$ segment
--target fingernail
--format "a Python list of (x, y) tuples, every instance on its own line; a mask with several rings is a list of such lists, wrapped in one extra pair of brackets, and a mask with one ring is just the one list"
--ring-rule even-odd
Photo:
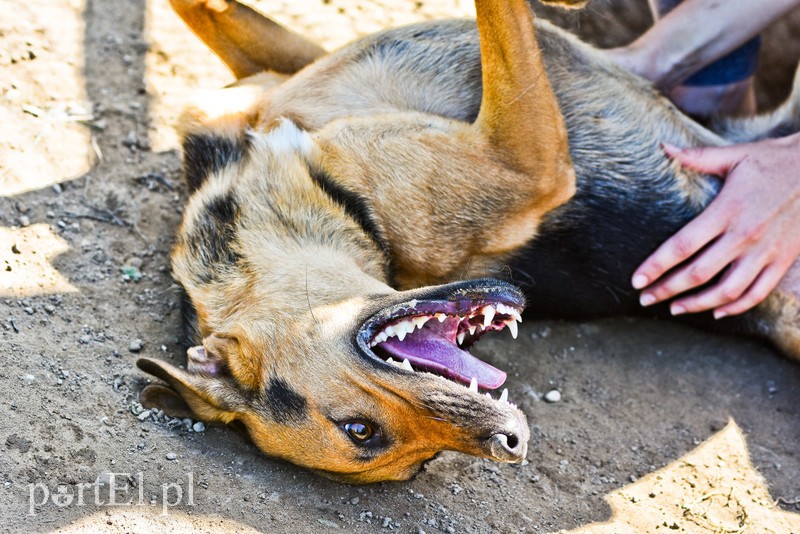
[(662, 142), (661, 145), (663, 150), (668, 153), (675, 153), (680, 152), (681, 148), (671, 144), (670, 143)]
[(638, 274), (633, 277), (632, 282), (632, 286), (636, 289), (641, 289), (647, 286), (649, 282), (648, 277), (642, 274)]
[(670, 308), (670, 313), (674, 316), (680, 315), (686, 313), (686, 309), (682, 306), (681, 305), (673, 304)]
[(718, 320), (728, 316), (728, 313), (724, 311), (719, 311), (715, 310), (713, 314), (715, 319), (717, 319)]
[(644, 307), (649, 306), (655, 303), (656, 302), (656, 298), (653, 294), (647, 293), (643, 293), (640, 297), (640, 304)]

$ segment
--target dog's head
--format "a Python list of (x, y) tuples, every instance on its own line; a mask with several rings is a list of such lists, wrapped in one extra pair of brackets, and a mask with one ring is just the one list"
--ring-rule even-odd
[(503, 384), (506, 374), (469, 354), (467, 350), (485, 333), (509, 328), (514, 335), (524, 299), (516, 289), (499, 281), (480, 280), (371, 297), (356, 297), (337, 304), (310, 309), (298, 304), (266, 323), (245, 325), (231, 332), (218, 332), (204, 338), (203, 345), (189, 349), (187, 370), (154, 359), (139, 359), (138, 367), (164, 380), (168, 385), (148, 385), (142, 393), (142, 404), (182, 416), (192, 414), (207, 421), (239, 424), (263, 452), (352, 484), (414, 477), (424, 462), (443, 450), (453, 450), (506, 462), (520, 462), (525, 458), (529, 431), (525, 416), (503, 395), (489, 393)]

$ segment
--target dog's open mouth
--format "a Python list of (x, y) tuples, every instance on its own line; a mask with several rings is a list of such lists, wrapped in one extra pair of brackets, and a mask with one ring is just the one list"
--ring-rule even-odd
[(517, 326), (524, 303), (522, 295), (514, 287), (499, 282), (489, 285), (483, 280), (473, 284), (465, 283), (437, 288), (436, 292), (449, 292), (446, 298), (414, 299), (384, 310), (369, 320), (361, 331), (366, 344), (378, 358), (408, 371), (426, 371), (469, 386), (472, 391), (497, 389), (505, 382), (506, 373), (471, 355), (468, 351), (485, 333), (508, 328), (515, 339), (517, 335)]

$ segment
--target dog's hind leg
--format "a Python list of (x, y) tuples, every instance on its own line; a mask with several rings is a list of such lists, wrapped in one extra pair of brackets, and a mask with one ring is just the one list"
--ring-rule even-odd
[(575, 175), (569, 153), (567, 131), (564, 119), (546, 73), (537, 39), (532, 10), (526, 0), (476, 0), (476, 9), (480, 39), (483, 91), (479, 115), (474, 125), (480, 135), (487, 138), (495, 156), (506, 166), (527, 176), (531, 183), (519, 185), (521, 190), (531, 192), (530, 198), (535, 202), (530, 208), (540, 216), (569, 200), (575, 192)]
[(795, 75), (791, 93), (785, 102), (773, 112), (749, 118), (731, 119), (723, 119), (712, 125), (712, 129), (726, 139), (735, 143), (741, 143), (786, 136), (800, 131), (800, 67), (799, 65)]
[(779, 285), (766, 300), (751, 312), (744, 316), (746, 320), (746, 327), (749, 332), (766, 338), (785, 354), (800, 362), (800, 261), (796, 261)]
[(321, 47), (297, 33), (291, 31), (253, 9), (234, 0), (170, 0), (171, 5), (192, 30), (228, 67), (234, 74), (239, 79), (265, 71), (273, 71), (284, 74), (293, 74), (326, 53)]

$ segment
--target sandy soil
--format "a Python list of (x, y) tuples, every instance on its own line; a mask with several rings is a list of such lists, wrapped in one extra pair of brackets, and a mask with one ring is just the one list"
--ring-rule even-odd
[[(509, 371), (511, 397), (530, 416), (532, 436), (526, 465), (511, 466), (445, 453), (412, 482), (359, 487), (339, 485), (262, 456), (247, 441), (228, 429), (207, 428), (142, 412), (136, 397), (148, 379), (133, 366), (140, 355), (181, 361), (178, 297), (169, 273), (169, 251), (185, 198), (172, 124), (188, 87), (218, 87), (232, 78), (169, 11), (165, 0), (31, 0), (0, 11), (0, 263), (0, 422), (0, 530), (11, 532), (70, 530), (122, 532), (186, 528), (306, 532), (328, 530), (424, 532), (557, 531), (607, 519), (611, 510), (602, 497), (679, 458), (734, 418), (745, 433), (752, 460), (785, 510), (796, 510), (800, 488), (800, 367), (759, 342), (707, 334), (672, 324), (622, 318), (588, 323), (527, 322), (517, 342), (505, 337), (483, 340), (478, 355)], [(266, 0), (255, 4), (330, 48), (382, 27), (433, 17), (470, 14), (472, 8), (466, 0), (383, 1), (351, 0)], [(648, 23), (640, 7), (599, 0), (584, 14), (553, 15), (605, 45), (622, 43)], [(798, 57), (786, 38), (800, 28), (796, 16), (772, 31), (766, 47), (770, 72), (762, 78), (766, 107), (782, 95)], [(562, 393), (560, 403), (541, 400), (552, 389)], [(114, 494), (126, 506), (109, 506), (109, 492)]]

